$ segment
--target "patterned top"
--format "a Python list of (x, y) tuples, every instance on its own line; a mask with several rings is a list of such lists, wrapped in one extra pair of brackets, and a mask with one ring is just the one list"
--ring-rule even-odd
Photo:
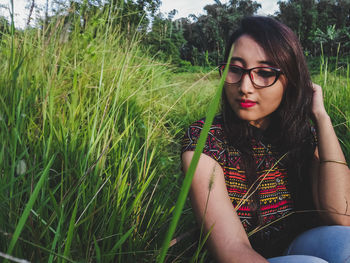
[[(295, 226), (297, 222), (292, 216), (289, 216), (295, 209), (291, 193), (288, 189), (288, 182), (287, 169), (283, 161), (283, 156), (279, 153), (274, 146), (261, 140), (253, 140), (252, 145), (257, 168), (258, 181), (254, 185), (253, 189), (248, 192), (248, 187), (245, 172), (242, 168), (241, 154), (238, 150), (229, 145), (223, 129), (223, 118), (219, 114), (214, 120), (209, 132), (208, 137), (203, 152), (218, 162), (222, 168), (224, 173), (227, 190), (232, 203), (248, 235), (251, 234), (260, 227), (264, 228), (249, 238), (255, 250), (268, 257), (278, 255), (287, 245), (296, 234)], [(204, 124), (204, 118), (192, 124), (187, 131), (183, 140), (182, 148), (182, 152), (189, 151), (194, 151), (201, 131)], [(253, 212), (249, 205), (250, 200), (246, 198), (256, 187), (258, 185), (258, 192), (260, 199), (260, 208), (262, 224), (259, 227), (253, 217)]]

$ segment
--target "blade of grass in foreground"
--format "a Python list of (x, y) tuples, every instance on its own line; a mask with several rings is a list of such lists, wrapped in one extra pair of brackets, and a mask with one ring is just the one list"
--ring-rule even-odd
[[(51, 248), (51, 251), (55, 251), (56, 246), (59, 236), (61, 232), (61, 228), (63, 221), (63, 207), (61, 207), (61, 210), (60, 217), (58, 225), (54, 238)], [(54, 258), (54, 254), (51, 253), (49, 257), (48, 263), (52, 263)]]
[(31, 195), (22, 215), (17, 225), (11, 240), (9, 247), (7, 251), (7, 254), (11, 254), (14, 247), (18, 239), (27, 219), (34, 204), (36, 200), (41, 188), (45, 182), (54, 159), (55, 159), (55, 154), (50, 160), (42, 174), (32, 194)]
[[(169, 246), (172, 237), (174, 233), (182, 211), (184, 205), (189, 191), (193, 176), (195, 172), (200, 156), (202, 152), (212, 123), (218, 108), (220, 100), (225, 79), (228, 71), (228, 67), (225, 67), (224, 72), (215, 95), (209, 106), (206, 116), (205, 122), (202, 130), (200, 134), (196, 148), (189, 167), (186, 173), (175, 207), (173, 216), (165, 238), (162, 246), (158, 262), (163, 263), (165, 259)], [(231, 58), (233, 46), (228, 57)]]

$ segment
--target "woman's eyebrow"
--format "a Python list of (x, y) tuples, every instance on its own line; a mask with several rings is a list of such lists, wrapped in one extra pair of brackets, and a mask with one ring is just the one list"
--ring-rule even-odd
[(273, 63), (274, 62), (268, 61), (258, 61), (259, 64), (267, 64), (267, 65), (275, 67), (277, 65)]
[[(231, 64), (238, 61), (239, 62), (243, 64), (243, 66), (246, 66), (246, 62), (243, 58), (239, 57), (231, 57), (230, 64)], [(264, 60), (260, 60), (262, 61), (258, 61), (256, 62), (260, 64), (264, 64), (274, 67), (276, 67), (276, 64), (270, 61)]]
[(244, 66), (245, 64), (245, 60), (240, 57), (231, 57), (230, 62), (231, 63), (238, 61), (242, 63)]

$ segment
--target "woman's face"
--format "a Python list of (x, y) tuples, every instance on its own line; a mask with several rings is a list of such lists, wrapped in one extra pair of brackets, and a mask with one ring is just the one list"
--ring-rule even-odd
[[(271, 86), (263, 88), (256, 88), (247, 74), (244, 74), (240, 82), (235, 84), (225, 83), (225, 91), (229, 104), (238, 117), (249, 122), (252, 125), (264, 129), (269, 125), (269, 116), (280, 106), (285, 88), (286, 82), (284, 75), (281, 75), (275, 83)], [(254, 39), (247, 35), (243, 35), (238, 38), (234, 44), (234, 48), (230, 64), (235, 65), (247, 69), (258, 67), (275, 67), (266, 55), (262, 48)]]

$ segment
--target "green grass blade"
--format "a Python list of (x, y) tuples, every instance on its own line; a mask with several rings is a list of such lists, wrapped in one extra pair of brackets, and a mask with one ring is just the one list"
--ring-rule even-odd
[[(69, 257), (71, 244), (72, 242), (75, 225), (75, 220), (77, 213), (78, 206), (79, 200), (79, 198), (77, 198), (75, 204), (74, 208), (70, 221), (70, 223), (68, 231), (66, 243), (64, 251), (64, 257)], [(65, 261), (66, 260), (62, 261), (65, 262)]]
[(96, 262), (100, 263), (102, 262), (101, 259), (101, 254), (100, 249), (97, 243), (97, 241), (94, 235), (93, 237), (94, 245), (96, 253)]
[(134, 226), (128, 230), (119, 240), (113, 247), (108, 254), (114, 255), (117, 251), (123, 244), (131, 234), (135, 227)]
[(209, 237), (212, 230), (214, 226), (213, 224), (202, 240), (199, 240), (199, 244), (194, 257), (192, 258), (191, 263), (198, 262), (198, 257), (200, 256), (200, 252), (201, 252), (203, 248), (206, 243), (206, 242)]
[[(63, 208), (61, 208), (60, 218), (59, 221), (58, 226), (56, 230), (56, 234), (55, 234), (53, 242), (51, 247), (51, 251), (55, 251), (56, 245), (61, 232), (61, 226), (63, 222)], [(48, 263), (52, 263), (53, 262), (54, 254), (50, 254), (49, 258)]]
[(48, 164), (42, 174), (32, 194), (29, 199), (28, 203), (27, 203), (23, 213), (17, 225), (9, 246), (8, 251), (7, 249), (7, 254), (11, 254), (16, 243), (19, 237), (27, 219), (33, 206), (44, 183), (45, 182), (54, 159), (55, 159), (55, 156), (52, 156)]
[[(189, 167), (186, 173), (175, 207), (173, 216), (167, 233), (161, 249), (160, 256), (158, 262), (163, 263), (165, 259), (169, 246), (172, 237), (175, 231), (178, 222), (190, 188), (193, 176), (195, 172), (200, 156), (202, 152), (213, 120), (217, 111), (219, 105), (223, 87), (226, 76), (228, 71), (228, 67), (225, 67), (225, 70), (220, 82), (219, 86), (213, 99), (208, 109), (206, 116), (205, 122), (202, 130), (192, 159)], [(233, 48), (232, 47), (229, 57), (230, 59), (232, 52)]]

